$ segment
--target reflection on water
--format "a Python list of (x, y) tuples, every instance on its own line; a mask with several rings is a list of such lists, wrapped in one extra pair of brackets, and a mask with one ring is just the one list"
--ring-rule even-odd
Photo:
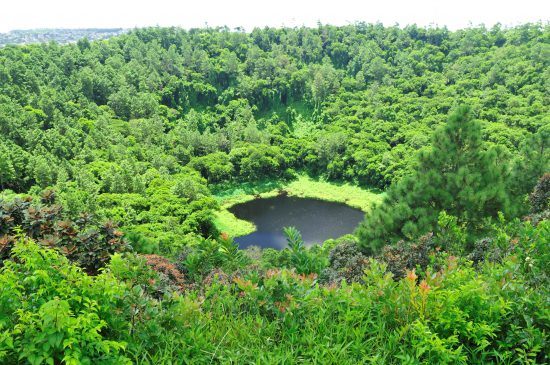
[(330, 238), (336, 238), (352, 232), (365, 215), (361, 210), (350, 207), (344, 204), (311, 199), (282, 196), (272, 198), (258, 199), (245, 203), (236, 205), (228, 209), (238, 218), (254, 222), (257, 228), (256, 232), (234, 239), (242, 249), (254, 245), (264, 248), (272, 248), (281, 249), (286, 247), (286, 240), (282, 231), (283, 227), (294, 226), (301, 232), (306, 245), (322, 242)]

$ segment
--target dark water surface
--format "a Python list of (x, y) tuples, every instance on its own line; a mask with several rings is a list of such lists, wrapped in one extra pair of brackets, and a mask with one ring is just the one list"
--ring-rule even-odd
[(281, 196), (271, 198), (259, 199), (233, 206), (229, 210), (238, 218), (253, 222), (257, 226), (257, 231), (245, 236), (237, 237), (235, 241), (241, 249), (253, 245), (265, 248), (272, 248), (281, 249), (287, 247), (287, 243), (282, 231), (283, 227), (294, 226), (301, 232), (306, 245), (322, 242), (330, 238), (336, 238), (352, 232), (363, 219), (365, 213), (360, 210), (350, 207), (344, 204), (311, 199)]

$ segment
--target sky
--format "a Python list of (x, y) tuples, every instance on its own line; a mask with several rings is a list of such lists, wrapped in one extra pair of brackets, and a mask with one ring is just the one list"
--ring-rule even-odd
[(506, 27), (528, 22), (550, 22), (550, 0), (359, 0), (173, 0), (0, 0), (0, 33), (16, 29), (55, 28), (82, 28), (113, 27), (130, 28), (148, 26), (177, 26), (188, 28), (210, 26), (242, 27), (247, 30), (265, 26), (314, 26), (319, 22), (324, 24), (343, 25), (360, 21), (372, 23), (380, 22), (386, 25), (398, 25), (416, 24), (422, 26), (446, 26), (452, 30), (484, 23), (488, 28), (499, 22)]

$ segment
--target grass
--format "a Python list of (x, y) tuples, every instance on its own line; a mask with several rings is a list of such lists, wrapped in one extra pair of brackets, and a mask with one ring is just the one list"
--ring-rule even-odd
[(316, 199), (334, 202), (343, 203), (366, 212), (370, 210), (374, 203), (380, 202), (384, 194), (379, 191), (364, 189), (348, 183), (336, 183), (312, 178), (306, 175), (299, 175), (297, 179), (291, 181), (277, 180), (279, 181), (267, 180), (251, 183), (224, 185), (218, 185), (212, 188), (215, 197), (220, 204), (221, 210), (216, 212), (215, 223), (218, 229), (234, 237), (242, 236), (254, 232), (256, 228), (253, 223), (238, 219), (228, 209), (233, 206), (259, 198), (267, 198), (276, 196), (284, 191), (290, 196)]
[(360, 209), (365, 212), (368, 212), (374, 204), (381, 201), (383, 193), (373, 190), (367, 190), (348, 183), (336, 183), (313, 179), (302, 174), (299, 178), (291, 182), (284, 188), (290, 196), (294, 196), (306, 198), (313, 198), (328, 201), (344, 203), (350, 206)]
[(222, 232), (226, 232), (233, 237), (243, 236), (251, 233), (256, 230), (256, 226), (251, 222), (237, 218), (236, 216), (227, 210), (227, 208), (222, 208), (222, 210), (215, 212), (214, 223), (218, 229)]

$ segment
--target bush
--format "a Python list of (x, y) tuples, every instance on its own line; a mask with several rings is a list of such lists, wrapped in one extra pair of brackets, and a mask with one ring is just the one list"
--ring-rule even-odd
[(468, 259), (472, 261), (474, 265), (478, 266), (477, 265), (483, 262), (487, 259), (490, 252), (493, 246), (492, 238), (484, 238), (479, 240), (474, 243), (474, 248), (467, 257)]
[(134, 251), (138, 253), (151, 254), (159, 251), (159, 246), (158, 242), (149, 238), (138, 232), (130, 231), (125, 231), (125, 238), (129, 245)]
[(262, 249), (261, 262), (262, 267), (267, 268), (274, 268), (287, 267), (289, 260), (289, 250), (280, 250), (269, 248), (265, 248), (267, 249)]
[(394, 278), (399, 279), (403, 278), (408, 270), (419, 269), (424, 270), (431, 261), (430, 257), (436, 249), (434, 241), (433, 234), (431, 233), (420, 237), (416, 243), (401, 241), (392, 246), (386, 246), (382, 249), (382, 253), (377, 258), (387, 264), (387, 269), (393, 274)]
[[(33, 206), (31, 198), (18, 199), (8, 202), (0, 201), (0, 259), (5, 259), (10, 256), (15, 236), (20, 231), (46, 247), (56, 247), (72, 261), (77, 263), (89, 273), (96, 274), (109, 260), (111, 254), (126, 250), (126, 243), (123, 238), (123, 234), (114, 222), (108, 221), (101, 224), (93, 220), (90, 215), (83, 214), (74, 222), (63, 219), (61, 207), (57, 205), (43, 206), (39, 204)], [(53, 200), (52, 193), (43, 194), (42, 200), (50, 204)]]
[(109, 274), (102, 274), (94, 278), (87, 275), (53, 250), (43, 248), (30, 240), (18, 240), (13, 249), (13, 260), (6, 260), (0, 272), (1, 287), (0, 296), (0, 363), (14, 364), (24, 360), (31, 364), (78, 364), (82, 363), (125, 364), (130, 362), (124, 355), (126, 343), (105, 337), (105, 332), (111, 325), (111, 331), (116, 326), (110, 321), (115, 304), (124, 293), (125, 287)]
[(550, 219), (550, 208), (539, 213), (528, 215), (525, 219), (530, 222), (534, 225), (538, 225), (541, 222)]
[(343, 242), (334, 247), (329, 254), (329, 265), (322, 273), (320, 277), (320, 281), (327, 283), (340, 283), (343, 279), (348, 283), (357, 282), (361, 282), (364, 275), (364, 271), (368, 265), (368, 259), (359, 249), (358, 245), (354, 242)]
[[(16, 242), (12, 258), (0, 272), (0, 363), (37, 362), (39, 357), (51, 358), (59, 364), (67, 354), (92, 363), (125, 363), (130, 355), (133, 361), (147, 363), (222, 363), (235, 360), (245, 363), (264, 363), (307, 360), (311, 362), (352, 364), (364, 362), (365, 358), (378, 359), (382, 363), (478, 364), (487, 363), (548, 363), (548, 252), (549, 223), (545, 221), (536, 226), (525, 222), (495, 223), (483, 247), (509, 247), (496, 263), (479, 261), (476, 267), (463, 260), (447, 255), (436, 270), (428, 264), (421, 275), (414, 269), (404, 270), (404, 278), (394, 280), (387, 263), (370, 258), (360, 283), (341, 281), (341, 285), (317, 285), (314, 274), (299, 274), (293, 269), (271, 269), (264, 272), (245, 268), (230, 273), (218, 268), (205, 274), (198, 290), (188, 290), (181, 296), (160, 277), (176, 279), (174, 268), (163, 257), (153, 256), (148, 258), (135, 254), (115, 254), (101, 274), (91, 277), (53, 250), (31, 243)], [(332, 267), (347, 267), (357, 252), (351, 242), (340, 242), (332, 250), (329, 262)], [(52, 347), (47, 349), (43, 328), (65, 339), (78, 339), (71, 348)], [(430, 247), (433, 236), (429, 236), (412, 245), (418, 248), (402, 255), (419, 263), (417, 251), (423, 246)], [(62, 326), (58, 328), (49, 320), (50, 313), (56, 313)]]
[(167, 282), (169, 286), (173, 287), (179, 290), (184, 290), (185, 282), (183, 274), (179, 271), (173, 263), (167, 259), (161, 256), (157, 255), (144, 255), (145, 260), (147, 265), (153, 269), (154, 271), (158, 273), (163, 282)]
[(214, 269), (222, 269), (226, 272), (230, 273), (242, 268), (249, 263), (249, 259), (233, 240), (223, 233), (218, 240), (212, 239), (204, 239), (198, 238), (198, 243), (184, 248), (178, 256), (178, 269), (187, 276), (188, 282), (199, 283)]
[(533, 191), (529, 196), (529, 199), (531, 207), (531, 214), (524, 218), (536, 226), (539, 222), (550, 219), (550, 173), (546, 173), (540, 178)]
[(325, 265), (323, 258), (320, 252), (316, 252), (314, 248), (306, 249), (300, 233), (295, 227), (285, 227), (283, 230), (286, 237), (289, 248), (289, 266), (296, 269), (299, 274), (309, 274), (314, 273), (319, 274)]

